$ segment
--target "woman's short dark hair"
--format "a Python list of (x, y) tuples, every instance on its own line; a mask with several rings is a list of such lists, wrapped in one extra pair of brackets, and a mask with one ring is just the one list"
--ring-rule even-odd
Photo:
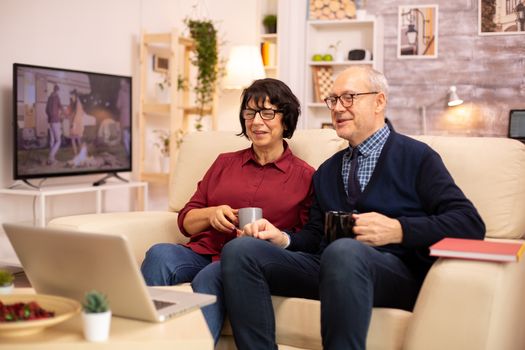
[(286, 84), (280, 80), (269, 78), (263, 79), (255, 80), (249, 87), (244, 90), (241, 97), (242, 99), (239, 115), (242, 131), (239, 135), (247, 137), (246, 130), (245, 121), (242, 116), (242, 111), (248, 107), (248, 102), (252, 101), (260, 109), (265, 109), (264, 103), (267, 97), (271, 104), (275, 106), (282, 114), (283, 138), (291, 138), (296, 128), (299, 115), (300, 115), (300, 104), (297, 98)]

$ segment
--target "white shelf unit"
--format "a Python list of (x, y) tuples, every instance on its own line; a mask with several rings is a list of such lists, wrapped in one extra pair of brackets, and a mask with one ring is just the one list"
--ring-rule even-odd
[[(369, 65), (380, 71), (383, 71), (383, 27), (381, 19), (370, 15), (367, 19), (329, 20), (311, 20), (306, 22), (306, 58), (305, 95), (303, 101), (305, 101), (306, 128), (320, 128), (322, 123), (330, 123), (330, 114), (324, 103), (315, 102), (312, 67), (329, 66), (333, 68), (332, 80), (343, 70), (352, 65)], [(328, 46), (336, 44), (340, 42), (338, 49), (344, 51), (344, 61), (311, 61), (314, 54), (332, 54), (336, 58), (335, 51)], [(355, 60), (351, 61), (347, 59), (349, 50), (364, 49), (370, 51), (372, 55), (372, 60)]]
[(278, 31), (279, 33), (279, 27), (277, 27), (277, 33), (266, 33), (266, 29), (262, 23), (264, 16), (269, 14), (273, 14), (278, 16), (278, 0), (261, 0), (259, 5), (260, 7), (260, 17), (259, 15), (260, 22), (259, 41), (261, 48), (261, 56), (262, 54), (262, 47), (263, 43), (268, 43), (274, 46), (271, 54), (273, 57), (273, 61), (276, 64), (266, 65), (264, 66), (266, 77), (273, 78), (279, 78), (279, 39)]

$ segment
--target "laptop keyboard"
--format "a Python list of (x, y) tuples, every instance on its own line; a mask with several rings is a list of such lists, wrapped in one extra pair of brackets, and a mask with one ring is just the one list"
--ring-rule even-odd
[(154, 305), (157, 311), (158, 310), (177, 304), (173, 302), (168, 302), (157, 300), (153, 300)]

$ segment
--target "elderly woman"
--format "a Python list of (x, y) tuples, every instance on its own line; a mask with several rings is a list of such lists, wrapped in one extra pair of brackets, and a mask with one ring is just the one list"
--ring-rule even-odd
[(217, 343), (224, 317), (219, 259), (223, 245), (236, 237), (238, 228), (238, 209), (245, 207), (262, 207), (264, 217), (289, 234), (299, 230), (307, 220), (312, 193), (311, 182), (314, 169), (302, 160), (294, 156), (284, 138), (291, 138), (295, 130), (300, 112), (299, 102), (289, 88), (281, 81), (274, 79), (260, 79), (243, 91), (239, 117), (242, 132), (238, 135), (247, 137), (252, 143), (251, 148), (219, 155), (198, 185), (195, 193), (179, 214), (178, 222), (182, 233), (190, 238), (189, 244), (157, 244), (148, 251), (141, 268), (148, 285), (171, 285), (191, 281), (194, 291), (217, 295), (217, 303), (202, 309)]

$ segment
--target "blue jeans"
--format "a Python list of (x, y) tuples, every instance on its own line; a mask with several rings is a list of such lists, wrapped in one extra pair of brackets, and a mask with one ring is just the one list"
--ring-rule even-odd
[(159, 286), (174, 285), (182, 283), (191, 282), (195, 276), (200, 271), (212, 261), (210, 257), (201, 255), (194, 252), (190, 249), (182, 245), (166, 243), (153, 245), (147, 252), (141, 267), (141, 271), (148, 286)]
[(147, 285), (151, 286), (172, 285), (188, 282), (192, 282), (192, 287), (195, 292), (217, 295), (217, 302), (213, 304), (203, 307), (202, 311), (216, 343), (218, 341), (223, 324), (225, 315), (225, 309), (223, 300), (222, 283), (220, 272), (220, 266), (219, 262), (215, 262), (211, 263), (211, 258), (194, 252), (190, 249), (181, 245), (165, 243), (160, 244), (156, 244), (147, 251), (146, 256), (141, 266), (141, 270)]
[(194, 292), (196, 292), (215, 295), (217, 299), (215, 303), (202, 308), (202, 311), (215, 342), (216, 345), (218, 342), (225, 318), (226, 311), (224, 303), (224, 296), (222, 282), (220, 261), (214, 261), (203, 269), (196, 275), (191, 284)]
[(238, 238), (225, 245), (222, 254), (222, 270), (225, 305), (228, 312), (236, 343), (238, 349), (278, 349), (275, 340), (275, 322), (271, 294), (321, 300), (321, 330), (324, 349), (348, 349), (357, 350), (366, 348), (366, 339), (373, 306), (393, 307), (410, 310), (413, 306), (419, 290), (420, 284), (400, 259), (391, 254), (382, 252), (352, 239), (342, 238), (329, 245), (324, 251), (322, 256), (299, 252), (294, 252), (279, 248), (265, 241), (249, 238)]

